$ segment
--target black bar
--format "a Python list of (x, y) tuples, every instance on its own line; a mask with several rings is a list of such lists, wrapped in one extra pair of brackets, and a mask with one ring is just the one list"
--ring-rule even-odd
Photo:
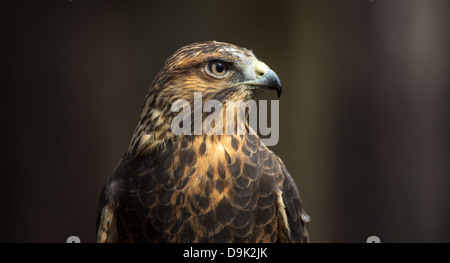
[(166, 263), (177, 262), (276, 262), (284, 263), (297, 262), (311, 262), (310, 259), (320, 262), (331, 259), (334, 261), (340, 259), (362, 262), (376, 260), (382, 262), (396, 258), (404, 260), (408, 258), (415, 259), (420, 256), (426, 256), (428, 260), (434, 257), (441, 255), (447, 258), (446, 253), (450, 247), (448, 244), (368, 244), (364, 243), (356, 244), (227, 244), (109, 244), (71, 243), (41, 244), (0, 244), (0, 250), (3, 257), (7, 259), (9, 255), (16, 260), (30, 258), (34, 260), (39, 259), (54, 259), (59, 262), (74, 261), (84, 262), (88, 260), (99, 260), (103, 262), (131, 262), (135, 261), (158, 262)]

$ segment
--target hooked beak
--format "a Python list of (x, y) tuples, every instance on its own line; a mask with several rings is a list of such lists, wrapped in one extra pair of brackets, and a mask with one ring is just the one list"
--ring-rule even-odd
[(241, 82), (239, 84), (248, 86), (251, 89), (274, 90), (277, 92), (278, 99), (281, 96), (282, 86), (279, 78), (274, 71), (270, 69), (267, 65), (262, 62), (256, 61), (254, 65), (255, 70), (256, 80), (253, 80)]

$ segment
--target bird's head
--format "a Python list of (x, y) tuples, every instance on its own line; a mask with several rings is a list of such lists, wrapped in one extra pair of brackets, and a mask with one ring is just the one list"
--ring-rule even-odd
[(202, 92), (204, 99), (213, 99), (223, 102), (226, 100), (243, 100), (254, 99), (256, 91), (263, 90), (276, 90), (278, 97), (281, 95), (281, 84), (277, 75), (264, 63), (258, 60), (251, 51), (231, 44), (213, 41), (194, 43), (183, 47), (178, 50), (170, 57), (166, 61), (149, 91), (150, 102), (153, 107), (163, 108), (169, 105), (178, 99), (183, 99), (188, 100), (193, 97), (193, 92)]
[[(211, 41), (190, 44), (179, 49), (167, 59), (152, 84), (146, 97), (138, 126), (135, 132), (134, 141), (144, 134), (156, 129), (165, 130), (170, 123), (170, 118), (174, 115), (170, 107), (178, 100), (186, 100), (193, 106), (194, 92), (201, 92), (203, 103), (208, 100), (216, 100), (223, 103), (229, 100), (247, 101), (256, 98), (256, 94), (262, 90), (275, 90), (279, 98), (282, 90), (279, 78), (267, 65), (256, 58), (252, 51), (227, 43)], [(169, 135), (165, 134), (160, 137)]]

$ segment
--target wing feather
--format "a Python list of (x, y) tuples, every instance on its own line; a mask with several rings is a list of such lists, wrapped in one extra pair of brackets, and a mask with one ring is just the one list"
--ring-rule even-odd
[(288, 242), (303, 243), (310, 242), (309, 232), (307, 224), (309, 221), (309, 215), (304, 211), (297, 187), (293, 179), (280, 159), (278, 157), (278, 162), (281, 166), (283, 177), (283, 181), (278, 201), (279, 205), (280, 221), (280, 235), (282, 240)]

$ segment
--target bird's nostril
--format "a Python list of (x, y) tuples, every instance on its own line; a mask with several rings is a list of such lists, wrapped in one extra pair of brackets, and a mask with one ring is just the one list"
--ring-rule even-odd
[(255, 72), (258, 78), (260, 78), (264, 76), (267, 72), (269, 69), (269, 67), (267, 65), (260, 61), (256, 61), (254, 65)]

